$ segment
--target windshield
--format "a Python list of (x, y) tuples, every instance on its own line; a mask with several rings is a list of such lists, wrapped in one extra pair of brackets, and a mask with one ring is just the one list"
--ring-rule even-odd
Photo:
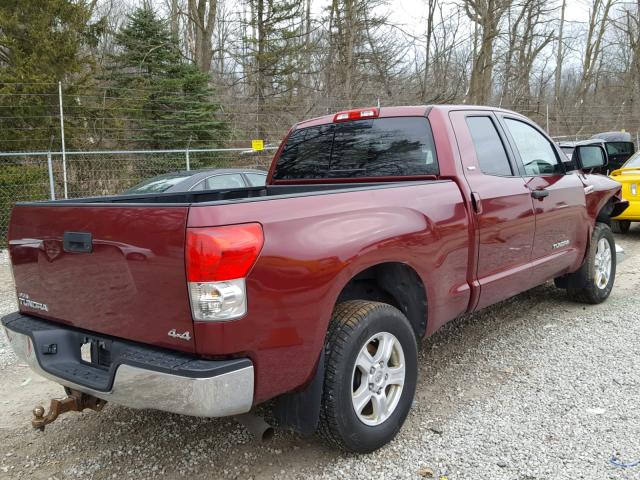
[(628, 159), (626, 163), (624, 164), (622, 168), (640, 168), (640, 151), (638, 151)]
[(395, 117), (326, 124), (296, 130), (291, 133), (276, 165), (273, 179), (309, 179), (402, 176), (437, 175), (438, 167), (432, 133), (427, 119), (423, 117)]
[(167, 175), (159, 176), (146, 180), (135, 186), (123, 192), (129, 194), (146, 193), (153, 193), (164, 192), (173, 186), (191, 177), (190, 173), (180, 175)]

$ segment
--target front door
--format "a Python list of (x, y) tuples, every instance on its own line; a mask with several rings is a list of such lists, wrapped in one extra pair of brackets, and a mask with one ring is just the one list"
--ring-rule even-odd
[(529, 265), (534, 239), (535, 219), (531, 192), (520, 174), (501, 126), (491, 111), (452, 111), (450, 115), (460, 153), (465, 178), (471, 188), (476, 218), (476, 240), (478, 244), (476, 283), (481, 292), (475, 308), (481, 308), (514, 295), (531, 287)]
[(576, 269), (582, 260), (588, 238), (590, 221), (587, 214), (584, 185), (577, 172), (565, 174), (558, 152), (549, 139), (536, 127), (520, 118), (506, 114), (498, 114), (510, 141), (527, 185), (532, 195), (536, 219), (535, 235), (532, 254), (534, 265), (533, 274), (537, 284)]

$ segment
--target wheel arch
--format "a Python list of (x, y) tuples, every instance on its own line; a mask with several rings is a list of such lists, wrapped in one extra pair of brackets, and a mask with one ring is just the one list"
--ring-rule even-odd
[(334, 306), (345, 301), (355, 299), (378, 301), (391, 304), (403, 313), (409, 321), (417, 338), (421, 338), (425, 335), (428, 321), (428, 302), (427, 289), (424, 281), (415, 269), (407, 263), (396, 261), (386, 261), (368, 266), (360, 270), (345, 282), (336, 299)]

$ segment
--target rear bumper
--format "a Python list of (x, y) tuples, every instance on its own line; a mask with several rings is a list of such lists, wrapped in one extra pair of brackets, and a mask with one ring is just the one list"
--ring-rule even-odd
[[(10, 343), (20, 361), (26, 363), (37, 373), (60, 384), (117, 404), (140, 409), (149, 408), (187, 415), (207, 417), (219, 417), (244, 413), (250, 410), (253, 402), (254, 380), (254, 369), (250, 359), (214, 360), (203, 360), (186, 355), (102, 336), (66, 327), (15, 312), (2, 318)], [(81, 345), (86, 344), (93, 345), (91, 364), (82, 360)], [(109, 354), (101, 353), (102, 358), (96, 361), (97, 349), (107, 346)]]

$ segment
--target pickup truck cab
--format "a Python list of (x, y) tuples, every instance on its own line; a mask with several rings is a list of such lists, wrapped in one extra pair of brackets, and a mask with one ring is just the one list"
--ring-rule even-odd
[(615, 242), (607, 223), (625, 209), (618, 183), (606, 177), (582, 172), (603, 165), (604, 153), (599, 146), (577, 147), (573, 172), (562, 160), (563, 153), (539, 127), (520, 114), (495, 108), (463, 106), (420, 106), (351, 110), (302, 122), (292, 127), (274, 157), (266, 186), (210, 191), (105, 197), (18, 204), (12, 214), (8, 240), (20, 311), (1, 319), (13, 347), (23, 362), (73, 393), (136, 408), (152, 408), (189, 415), (214, 417), (241, 414), (273, 398), (278, 422), (307, 434), (316, 431), (331, 444), (348, 451), (371, 452), (391, 440), (400, 429), (412, 404), (417, 378), (417, 343), (451, 319), (493, 304), (552, 279), (573, 298), (589, 303), (603, 302), (613, 289), (616, 267)]

